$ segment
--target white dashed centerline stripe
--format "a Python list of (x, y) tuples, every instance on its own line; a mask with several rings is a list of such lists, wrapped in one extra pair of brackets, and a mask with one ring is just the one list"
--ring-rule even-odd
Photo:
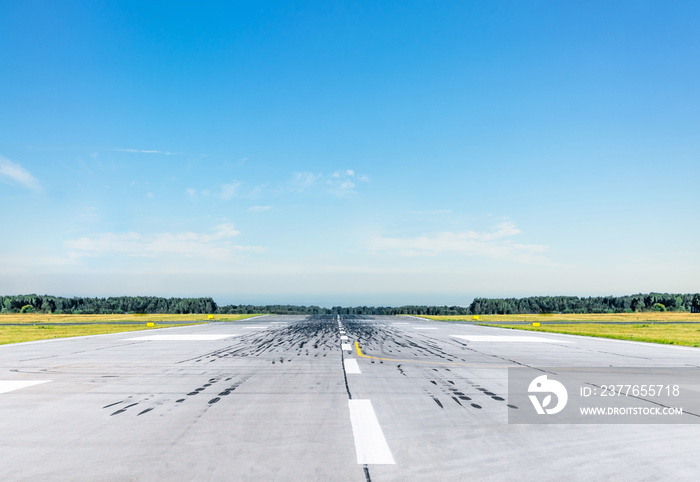
[(53, 380), (0, 380), (0, 393), (5, 393), (24, 388), (40, 384), (51, 382)]
[(342, 343), (341, 346), (341, 350), (345, 350), (350, 351), (352, 350), (351, 345), (347, 343)]
[(366, 399), (348, 401), (358, 464), (395, 464), (393, 456), (390, 450), (378, 421), (370, 400)]
[(358, 364), (356, 359), (351, 358), (348, 358), (344, 359), (344, 366), (346, 374), (360, 374), (363, 372), (361, 372)]
[(344, 335), (341, 335), (340, 338), (342, 341), (346, 341), (348, 340), (348, 336)]

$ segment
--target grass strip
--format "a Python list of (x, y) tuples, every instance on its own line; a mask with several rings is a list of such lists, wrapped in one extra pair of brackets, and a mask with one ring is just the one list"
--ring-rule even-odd
[(237, 321), (257, 316), (259, 314), (217, 314), (213, 315), (213, 319), (209, 319), (207, 314), (103, 314), (97, 315), (79, 314), (77, 315), (24, 313), (22, 314), (0, 314), (0, 325), (11, 323), (33, 324), (52, 323), (89, 323), (112, 322), (132, 322), (135, 324), (150, 322), (181, 322), (187, 324), (193, 322), (220, 321)]
[[(148, 327), (144, 324), (124, 325), (106, 325), (91, 324), (87, 325), (51, 326), (35, 325), (37, 326), (4, 326), (0, 325), (0, 345), (13, 343), (51, 339), (115, 333), (146, 330), (151, 330), (166, 327), (162, 326)], [(180, 326), (184, 326), (188, 324), (180, 325), (167, 325), (167, 327)]]
[(479, 315), (476, 321), (473, 315), (443, 315), (439, 316), (425, 315), (420, 315), (421, 318), (426, 318), (438, 321), (465, 321), (483, 323), (529, 322), (556, 323), (591, 323), (608, 322), (637, 323), (641, 324), (656, 323), (700, 322), (700, 314), (685, 312), (641, 312), (637, 313), (585, 314), (520, 314), (498, 315)]
[(530, 325), (506, 325), (482, 324), (482, 326), (494, 326), (502, 328), (540, 332), (545, 332), (587, 336), (643, 342), (696, 347), (700, 347), (700, 325), (674, 324), (668, 322), (657, 324), (622, 325), (608, 324), (578, 323), (572, 324), (551, 324), (534, 327)]

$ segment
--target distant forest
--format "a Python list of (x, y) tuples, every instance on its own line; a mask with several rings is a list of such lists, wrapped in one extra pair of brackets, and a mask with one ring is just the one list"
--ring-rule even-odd
[(365, 306), (324, 308), (315, 306), (277, 305), (230, 305), (218, 306), (212, 298), (170, 298), (150, 297), (68, 298), (45, 295), (30, 295), (0, 296), (0, 313), (34, 312), (60, 314), (112, 314), (135, 313), (190, 314), (243, 314), (262, 313), (285, 314), (342, 314), (387, 315), (405, 314), (414, 315), (453, 315), (508, 314), (571, 313), (625, 313), (649, 311), (675, 311), (700, 313), (700, 294), (681, 294), (651, 293), (625, 296), (588, 297), (584, 298), (565, 296), (514, 298), (475, 298), (468, 307), (456, 306), (429, 306), (369, 307)]

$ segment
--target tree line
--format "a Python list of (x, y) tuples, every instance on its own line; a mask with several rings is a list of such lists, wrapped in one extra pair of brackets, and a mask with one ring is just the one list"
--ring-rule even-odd
[(409, 305), (398, 307), (375, 307), (369, 306), (323, 308), (318, 306), (276, 305), (230, 305), (218, 306), (212, 298), (172, 298), (128, 296), (101, 298), (74, 297), (70, 298), (45, 295), (22, 295), (0, 296), (0, 313), (32, 312), (62, 314), (113, 314), (136, 313), (187, 314), (251, 314), (256, 313), (313, 315), (322, 314), (383, 315), (454, 315), (509, 314), (572, 313), (616, 313), (652, 311), (688, 311), (700, 313), (700, 294), (682, 294), (650, 293), (622, 296), (588, 297), (556, 296), (517, 298), (475, 298), (469, 306), (441, 306)]

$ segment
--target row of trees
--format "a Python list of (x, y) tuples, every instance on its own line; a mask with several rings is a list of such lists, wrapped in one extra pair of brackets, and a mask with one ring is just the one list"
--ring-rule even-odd
[(456, 306), (431, 306), (369, 307), (365, 306), (324, 308), (315, 306), (277, 305), (232, 305), (218, 306), (212, 298), (170, 298), (150, 297), (68, 298), (44, 295), (30, 295), (0, 296), (0, 309), (1, 313), (36, 312), (62, 314), (98, 314), (143, 313), (184, 314), (196, 313), (221, 314), (241, 314), (262, 313), (315, 315), (320, 314), (387, 315), (407, 314), (412, 315), (456, 315), (501, 314), (576, 313), (620, 313), (659, 310), (700, 312), (700, 294), (673, 294), (651, 293), (616, 297), (612, 296), (583, 298), (566, 296), (515, 298), (475, 298), (468, 307)]
[(551, 297), (503, 298), (476, 298), (469, 307), (470, 313), (477, 314), (572, 313), (618, 313), (648, 311), (691, 311), (700, 312), (700, 294), (682, 294), (651, 293), (623, 296), (590, 297), (584, 298), (564, 296)]

